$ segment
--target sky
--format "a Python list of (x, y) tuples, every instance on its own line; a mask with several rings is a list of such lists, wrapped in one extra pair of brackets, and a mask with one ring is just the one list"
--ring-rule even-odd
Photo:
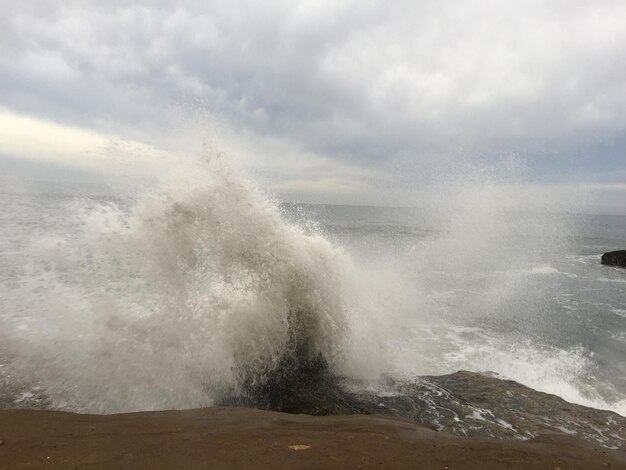
[(1, 183), (47, 178), (74, 180), (131, 175), (138, 178), (161, 170), (171, 154), (198, 153), (197, 140), (236, 158), (269, 190), (285, 199), (312, 202), (413, 205), (437, 194), (426, 189), (482, 173), (537, 201), (571, 199), (574, 209), (626, 215), (626, 1), (528, 0), (524, 2), (503, 0), (287, 1), (51, 1), (26, 0), (0, 4), (0, 159)]

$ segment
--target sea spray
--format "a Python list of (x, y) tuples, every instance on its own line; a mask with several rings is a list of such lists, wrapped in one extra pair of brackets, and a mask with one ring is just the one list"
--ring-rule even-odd
[(313, 217), (323, 221), (329, 237), (344, 247), (360, 261), (365, 259), (373, 273), (382, 265), (396, 276), (392, 307), (387, 340), (392, 357), (390, 374), (402, 377), (443, 374), (462, 369), (495, 372), (545, 392), (554, 393), (574, 402), (624, 412), (623, 343), (608, 336), (621, 327), (613, 318), (604, 318), (607, 305), (620, 305), (620, 291), (596, 285), (601, 270), (597, 255), (583, 270), (577, 261), (584, 230), (579, 217), (561, 213), (521, 210), (538, 202), (525, 194), (515, 182), (515, 176), (506, 172), (467, 170), (461, 176), (446, 178), (442, 186), (431, 190), (439, 196), (435, 205), (422, 208), (349, 208), (321, 206), (310, 210)]
[[(620, 308), (621, 274), (599, 266), (598, 248), (578, 248), (570, 237), (580, 229), (565, 215), (514, 212), (510, 206), (521, 198), (491, 176), (478, 175), (437, 189), (439, 204), (429, 210), (338, 206), (300, 207), (301, 216), (294, 216), (293, 206), (276, 203), (251, 182), (218, 158), (203, 163), (184, 161), (155, 188), (139, 192), (131, 202), (119, 192), (107, 197), (37, 194), (6, 196), (0, 223), (0, 406), (29, 406), (99, 412), (195, 407), (230, 402), (285, 410), (292, 394), (326, 387), (337, 392), (338, 376), (365, 386), (363, 379), (393, 378), (392, 383), (413, 383), (417, 376), (445, 374), (460, 369), (491, 371), (577, 402), (624, 412), (623, 351), (623, 318), (613, 312)], [(614, 233), (625, 233), (618, 223)], [(601, 243), (596, 234), (589, 241)]]
[[(319, 362), (331, 369), (356, 372), (359, 361), (371, 367), (384, 356), (370, 333), (366, 352), (357, 333), (375, 326), (375, 318), (363, 321), (376, 308), (355, 290), (350, 256), (321, 237), (299, 226), (285, 222), (277, 206), (248, 181), (215, 160), (211, 163), (193, 164), (192, 171), (177, 176), (165, 186), (142, 197), (127, 211), (114, 204), (96, 205), (82, 212), (78, 235), (33, 242), (34, 265), (3, 298), (10, 304), (23, 306), (19, 313), (3, 308), (2, 324), (3, 338), (10, 351), (12, 374), (43, 387), (54, 408), (106, 412), (205, 406), (257, 387), (278, 371), (285, 375), (285, 363), (295, 369)], [(355, 334), (351, 325), (360, 322)]]

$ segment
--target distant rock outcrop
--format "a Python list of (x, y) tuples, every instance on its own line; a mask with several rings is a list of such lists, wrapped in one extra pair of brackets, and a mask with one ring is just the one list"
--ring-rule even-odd
[(626, 268), (626, 250), (617, 250), (619, 251), (608, 252), (603, 254), (601, 258), (601, 264), (604, 265), (623, 267)]

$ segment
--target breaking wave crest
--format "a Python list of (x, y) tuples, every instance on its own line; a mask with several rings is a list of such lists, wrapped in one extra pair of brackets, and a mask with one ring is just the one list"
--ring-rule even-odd
[(168, 185), (166, 190), (141, 197), (130, 211), (109, 203), (82, 210), (80, 236), (37, 241), (30, 249), (37, 261), (5, 300), (22, 308), (16, 314), (2, 320), (2, 329), (10, 352), (13, 374), (43, 386), (54, 407), (96, 412), (205, 406), (261, 385), (273, 374), (312, 365), (355, 373), (361, 364), (371, 368), (383, 356), (370, 339), (364, 353), (357, 338), (364, 325), (374, 326), (372, 319), (356, 322), (357, 317), (375, 313), (372, 305), (352, 287), (356, 278), (349, 256), (310, 229), (286, 222), (277, 205), (250, 183), (218, 164), (200, 166)]
[[(356, 244), (350, 245), (351, 230), (343, 240), (334, 238), (279, 204), (218, 158), (205, 162), (188, 162), (156, 189), (137, 196), (132, 204), (122, 200), (69, 197), (34, 201), (33, 212), (23, 216), (22, 232), (0, 226), (20, 246), (0, 241), (0, 257), (9, 262), (0, 272), (0, 406), (28, 406), (21, 398), (45, 397), (45, 408), (104, 413), (200, 407), (228, 403), (279, 409), (296, 395), (338, 386), (338, 377), (362, 383), (390, 376), (414, 379), (416, 375), (446, 374), (459, 369), (490, 371), (576, 402), (624, 412), (623, 390), (605, 380), (588, 348), (568, 338), (578, 332), (561, 310), (554, 310), (542, 284), (567, 289), (571, 267), (562, 261), (564, 232), (553, 215), (542, 222), (505, 213), (500, 206), (504, 189), (457, 190), (460, 203), (440, 212), (445, 224), (415, 239), (407, 236), (406, 245), (391, 226), (374, 225), (383, 234), (372, 238), (367, 230), (356, 234)], [(563, 291), (558, 299), (568, 312), (578, 312), (578, 299)], [(408, 222), (404, 211), (399, 221), (421, 227), (425, 219)], [(552, 333), (562, 343), (543, 340)], [(347, 246), (354, 259), (340, 246)]]

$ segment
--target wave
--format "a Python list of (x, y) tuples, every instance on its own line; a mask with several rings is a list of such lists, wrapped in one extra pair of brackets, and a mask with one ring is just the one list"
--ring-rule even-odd
[[(12, 372), (28, 381), (35, 380), (45, 388), (53, 407), (95, 412), (105, 412), (207, 406), (225, 397), (258, 387), (277, 374), (317, 365), (358, 373), (360, 365), (371, 369), (384, 355), (373, 335), (362, 330), (375, 327), (372, 303), (353, 284), (358, 277), (348, 254), (309, 229), (286, 222), (277, 206), (253, 184), (219, 165), (196, 166), (193, 173), (171, 182), (164, 190), (141, 197), (128, 212), (114, 204), (100, 205), (81, 211), (80, 234), (66, 238), (39, 239), (28, 249), (36, 264), (3, 296), (5, 303), (22, 308), (2, 317), (3, 340), (10, 349)], [(366, 349), (362, 337), (369, 336)]]
[(537, 266), (527, 270), (521, 271), (522, 273), (527, 274), (538, 274), (542, 275), (551, 274), (557, 274), (561, 272), (557, 269), (551, 266), (547, 265), (543, 265), (541, 266)]
[[(445, 214), (458, 213), (444, 230), (429, 230), (410, 248), (364, 266), (309, 221), (298, 222), (252, 182), (218, 160), (183, 168), (159, 187), (136, 198), (133, 203), (76, 199), (60, 209), (57, 199), (44, 220), (29, 214), (28, 228), (45, 222), (45, 230), (33, 230), (32, 238), (21, 232), (20, 260), (0, 289), (0, 379), (9, 377), (19, 401), (45, 394), (49, 408), (102, 413), (199, 407), (228, 402), (271, 405), (294, 384), (335, 376), (367, 380), (386, 375), (443, 374), (460, 368), (480, 371), (491, 370), (528, 385), (580, 403), (624, 411), (619, 392), (608, 405), (587, 378), (593, 366), (584, 348), (545, 348), (508, 333), (498, 340), (478, 328), (471, 334), (458, 334), (458, 317), (467, 316), (460, 324), (473, 324), (475, 316), (506, 309), (517, 290), (527, 295), (526, 279), (564, 272), (526, 257), (533, 247), (528, 243), (521, 248), (509, 221), (489, 205), (489, 193), (476, 200), (460, 196), (479, 212), (452, 208)], [(453, 311), (459, 305), (470, 305), (465, 311)]]

